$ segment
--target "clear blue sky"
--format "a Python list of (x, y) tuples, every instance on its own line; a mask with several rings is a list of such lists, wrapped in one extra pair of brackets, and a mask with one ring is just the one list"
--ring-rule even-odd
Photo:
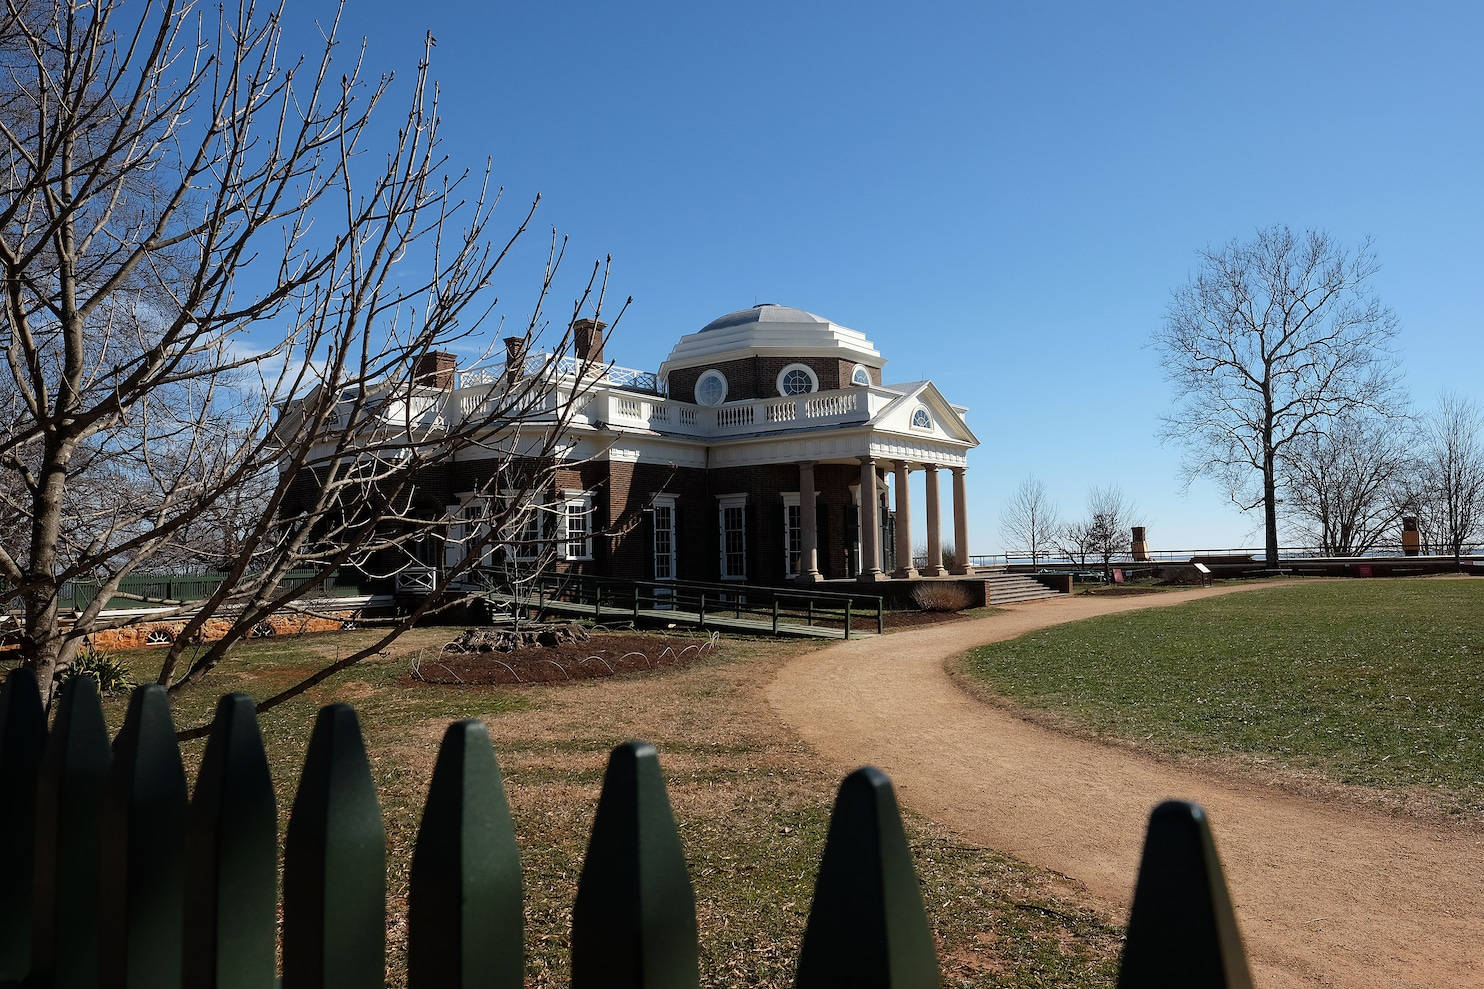
[[(1019, 4), (397, 3), (351, 0), (347, 28), (369, 39), (371, 66), (410, 69), (431, 29), (450, 153), (476, 168), (491, 154), (515, 224), (519, 205), (543, 193), (534, 250), (552, 225), (571, 237), (568, 294), (584, 266), (611, 252), (616, 293), (636, 299), (608, 355), (629, 366), (654, 368), (677, 338), (719, 314), (766, 300), (802, 307), (866, 333), (888, 359), (887, 380), (931, 379), (964, 406), (983, 444), (969, 460), (973, 551), (999, 551), (998, 514), (1007, 492), (1027, 473), (1043, 478), (1067, 512), (1080, 510), (1089, 484), (1119, 483), (1142, 509), (1155, 548), (1250, 544), (1255, 525), (1207, 485), (1180, 494), (1177, 452), (1154, 438), (1169, 395), (1148, 342), (1173, 289), (1193, 271), (1194, 251), (1274, 222), (1325, 228), (1347, 244), (1369, 234), (1384, 265), (1374, 287), (1401, 318), (1399, 345), (1411, 391), (1424, 406), (1443, 388), (1484, 396), (1484, 81), (1479, 52), (1484, 3)], [(535, 285), (537, 255), (528, 249), (507, 269), (501, 295), (517, 317)], [(316, 3), (295, 2), (294, 19), (313, 17)]]

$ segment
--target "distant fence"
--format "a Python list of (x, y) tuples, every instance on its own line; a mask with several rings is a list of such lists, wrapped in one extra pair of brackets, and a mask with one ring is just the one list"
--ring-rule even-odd
[[(170, 989), (271, 989), (275, 985), (277, 818), (273, 786), (251, 698), (233, 693), (219, 703), (191, 798), (163, 688), (137, 688), (112, 749), (94, 681), (80, 676), (63, 686), (50, 733), (32, 672), (11, 671), (0, 697), (0, 985)], [(407, 977), (411, 989), (522, 986), (524, 973), (521, 863), (500, 773), (482, 722), (451, 724), (442, 741), (411, 862)], [(314, 727), (283, 844), (282, 989), (384, 987), (385, 974), (386, 835), (357, 719), (348, 704), (323, 707)], [(700, 970), (694, 897), (655, 748), (630, 741), (610, 755), (572, 913), (572, 986), (576, 989), (696, 989)], [(933, 940), (891, 784), (880, 771), (864, 768), (847, 777), (838, 791), (798, 962), (799, 987), (937, 987), (941, 980)], [(1205, 816), (1194, 804), (1167, 801), (1151, 814), (1124, 948), (1119, 986), (1235, 987), (1251, 985), (1227, 890)]]
[[(187, 603), (205, 600), (213, 594), (227, 577), (226, 573), (208, 573), (199, 575), (179, 574), (149, 575), (132, 574), (123, 578), (114, 596), (107, 603), (107, 608), (134, 609), (158, 606), (162, 602)], [(69, 581), (62, 586), (59, 604), (61, 608), (84, 609), (95, 600), (102, 587), (102, 581)], [(321, 584), (318, 590), (326, 597), (355, 595), (359, 591), (354, 584), (340, 585), (338, 573), (331, 573)], [(288, 572), (279, 585), (286, 590), (316, 579), (318, 572), (305, 570)]]
[[(1145, 562), (1177, 563), (1188, 561), (1195, 557), (1252, 557), (1256, 562), (1264, 559), (1267, 550), (1263, 547), (1148, 550), (1148, 560), (1135, 561), (1127, 550), (1114, 556), (1112, 563)], [(1326, 559), (1356, 559), (1405, 556), (1400, 543), (1375, 546), (1363, 553), (1352, 557), (1338, 556), (1322, 547), (1283, 546), (1278, 549), (1281, 560)], [(1011, 549), (1001, 554), (976, 554), (968, 557), (972, 566), (1024, 565), (1033, 562), (1030, 550)], [(1049, 550), (1038, 553), (1035, 558), (1036, 564), (1101, 566), (1101, 557), (1094, 554), (1072, 557), (1058, 550)], [(1428, 551), (1420, 555), (1426, 558), (1453, 558), (1450, 553)], [(1462, 555), (1468, 557), (1476, 554), (1480, 547), (1467, 546)]]

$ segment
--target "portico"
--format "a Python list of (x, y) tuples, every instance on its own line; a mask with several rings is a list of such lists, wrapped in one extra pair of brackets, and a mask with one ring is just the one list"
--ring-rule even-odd
[[(938, 475), (944, 466), (933, 462), (889, 461), (867, 454), (855, 458), (859, 466), (859, 568), (851, 577), (862, 582), (968, 575), (971, 570), (966, 554), (958, 552), (952, 572), (943, 566), (942, 514)], [(815, 483), (817, 460), (801, 460), (798, 465), (800, 501), (800, 563), (797, 581), (802, 584), (817, 583), (825, 579), (819, 567), (819, 529)], [(914, 564), (911, 538), (913, 510), (909, 475), (916, 470), (924, 473), (926, 496), (927, 559), (920, 571)], [(885, 469), (894, 473), (891, 504), (896, 565), (889, 575), (882, 568), (881, 534), (884, 528), (876, 510), (882, 504), (881, 473)], [(955, 546), (968, 546), (967, 493), (966, 467), (959, 465), (947, 465), (953, 477), (953, 514)]]

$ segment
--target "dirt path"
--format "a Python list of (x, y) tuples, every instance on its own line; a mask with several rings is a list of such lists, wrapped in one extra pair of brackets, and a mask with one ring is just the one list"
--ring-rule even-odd
[(783, 668), (766, 690), (770, 704), (812, 746), (841, 769), (871, 762), (890, 774), (905, 804), (975, 841), (1075, 878), (1118, 917), (1128, 908), (1147, 814), (1158, 801), (1171, 796), (1200, 801), (1211, 817), (1256, 980), (1263, 987), (1330, 985), (1360, 987), (1484, 986), (1484, 835), (1297, 797), (1274, 789), (1213, 778), (1156, 759), (1048, 730), (970, 697), (952, 682), (944, 661), (980, 644), (1007, 639), (1050, 625), (1127, 610), (1168, 606), (1236, 589), (1213, 589), (1129, 598), (1072, 598), (1014, 606), (1004, 615), (844, 643), (802, 657)]

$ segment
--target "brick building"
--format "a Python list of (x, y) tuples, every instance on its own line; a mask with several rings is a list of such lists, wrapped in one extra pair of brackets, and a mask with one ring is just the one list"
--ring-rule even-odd
[[(961, 569), (967, 558), (965, 456), (979, 443), (964, 421), (966, 409), (948, 402), (929, 380), (883, 385), (884, 358), (864, 335), (798, 309), (768, 303), (723, 316), (680, 339), (655, 374), (615, 367), (603, 361), (603, 323), (579, 322), (565, 395), (574, 395), (567, 447), (570, 466), (557, 470), (552, 490), (541, 493), (562, 530), (555, 534), (560, 568), (611, 576), (774, 584), (852, 578), (864, 581), (918, 576), (911, 559), (910, 514), (924, 509), (930, 553), (923, 576), (941, 576), (940, 472), (950, 473), (953, 536)], [(444, 354), (428, 379), (444, 396), (443, 415), (453, 415), (492, 390), (509, 386), (511, 361), (523, 360), (513, 339), (507, 368), (459, 372)], [(471, 448), (421, 482), (427, 500), (453, 508), (485, 484), (491, 469)], [(926, 473), (927, 504), (911, 506), (907, 481), (912, 470)], [(895, 474), (896, 504), (891, 504), (887, 475)], [(599, 377), (576, 380), (582, 368), (595, 368)]]

